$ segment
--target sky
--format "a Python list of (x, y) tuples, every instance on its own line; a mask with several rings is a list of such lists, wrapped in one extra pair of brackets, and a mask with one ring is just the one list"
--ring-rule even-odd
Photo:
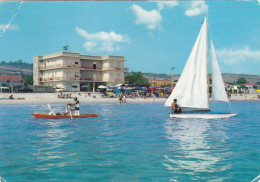
[(244, 0), (242, 1), (142, 1), (120, 1), (56, 2), (45, 1), (37, 2), (0, 2), (0, 61), (15, 61), (20, 59), (24, 62), (33, 63), (33, 56), (49, 54), (62, 51), (64, 46), (69, 46), (69, 51), (79, 53), (83, 55), (113, 55), (124, 56), (126, 60), (125, 66), (129, 67), (130, 71), (138, 71), (154, 73), (166, 73), (171, 74), (174, 66), (174, 74), (180, 74), (184, 67), (199, 33), (203, 21), (208, 11), (209, 16), (210, 38), (214, 43), (221, 71), (223, 73), (260, 74), (260, 0)]

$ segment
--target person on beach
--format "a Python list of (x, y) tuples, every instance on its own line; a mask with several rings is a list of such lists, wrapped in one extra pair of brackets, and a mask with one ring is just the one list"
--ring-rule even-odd
[(119, 96), (119, 103), (122, 104), (123, 100), (123, 93), (121, 92)]
[(172, 105), (171, 110), (171, 114), (172, 112), (177, 113), (182, 113), (183, 112), (183, 108), (178, 105), (177, 103), (177, 99), (174, 99)]
[(126, 96), (127, 95), (123, 94), (123, 102), (126, 103)]
[(10, 94), (9, 99), (14, 99), (13, 95), (11, 95)]
[(74, 102), (66, 104), (68, 105), (66, 106), (74, 106), (74, 108), (70, 108), (70, 110), (69, 110), (65, 113), (63, 114), (66, 115), (71, 111), (80, 110), (80, 108), (79, 103), (80, 103), (77, 98), (78, 97), (74, 97)]

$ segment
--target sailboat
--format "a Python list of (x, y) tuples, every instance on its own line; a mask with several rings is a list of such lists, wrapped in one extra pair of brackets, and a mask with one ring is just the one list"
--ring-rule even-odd
[[(169, 97), (165, 103), (165, 106), (171, 106), (174, 99), (177, 99), (178, 104), (179, 104), (184, 108), (192, 108), (193, 110), (189, 111), (185, 111), (182, 113), (175, 113), (177, 114), (170, 113), (170, 118), (203, 118), (207, 119), (232, 117), (237, 114), (231, 113), (214, 113), (210, 112), (209, 103), (209, 62), (208, 39), (208, 14), (204, 20), (199, 34), (189, 57), (184, 69), (174, 89)], [(217, 58), (212, 41), (211, 42), (212, 71), (212, 101), (218, 101), (229, 102), (225, 89), (224, 83), (221, 74), (218, 63)]]

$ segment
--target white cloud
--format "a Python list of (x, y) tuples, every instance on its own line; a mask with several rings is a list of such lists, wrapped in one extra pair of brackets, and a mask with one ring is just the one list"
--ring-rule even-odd
[(192, 1), (191, 3), (191, 7), (187, 10), (185, 11), (185, 15), (188, 16), (196, 16), (200, 14), (204, 13), (208, 11), (208, 5), (205, 4), (205, 1)]
[(228, 64), (231, 65), (235, 64), (244, 63), (250, 64), (250, 62), (256, 62), (260, 63), (260, 50), (252, 50), (247, 46), (242, 49), (226, 49), (216, 50), (217, 55), (224, 64)]
[(149, 29), (154, 30), (161, 27), (160, 23), (162, 19), (162, 17), (159, 11), (155, 9), (150, 11), (148, 11), (137, 5), (133, 4), (130, 8), (132, 10), (136, 17), (136, 24), (144, 24)]
[(14, 25), (7, 25), (9, 24), (6, 25), (0, 24), (0, 31), (3, 31), (7, 29), (10, 30), (17, 30), (18, 28), (18, 26)]
[(105, 32), (103, 31), (91, 34), (92, 33), (89, 33), (85, 30), (78, 27), (76, 27), (76, 32), (83, 37), (86, 41), (84, 44), (85, 49), (90, 52), (98, 52), (102, 51), (111, 52), (120, 50), (120, 47), (116, 44), (123, 43), (129, 43), (130, 40), (129, 39), (127, 35), (116, 34), (116, 33), (112, 31), (110, 32)]
[(157, 4), (159, 11), (163, 9), (165, 8), (163, 7), (170, 7), (171, 8), (180, 4), (179, 3), (178, 1), (160, 1), (158, 2), (157, 3)]

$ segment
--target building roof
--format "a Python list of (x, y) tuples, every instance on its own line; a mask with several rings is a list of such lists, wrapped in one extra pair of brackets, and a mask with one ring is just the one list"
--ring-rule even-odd
[(46, 55), (34, 56), (37, 57), (41, 57), (38, 59), (43, 60), (45, 60), (54, 58), (59, 57), (72, 57), (82, 59), (101, 60), (99, 61), (104, 60), (111, 60), (126, 61), (124, 57), (124, 56), (107, 55), (103, 56), (84, 55), (80, 55), (80, 53), (70, 52), (55, 52), (57, 53), (53, 53)]
[(24, 81), (21, 77), (20, 75), (0, 75), (0, 81), (4, 81), (17, 82), (24, 82)]
[(226, 83), (223, 84), (226, 86), (230, 86), (230, 84)]
[(258, 85), (257, 84), (252, 82), (247, 82), (249, 83), (242, 84), (246, 86), (250, 85), (255, 86), (260, 86)]

